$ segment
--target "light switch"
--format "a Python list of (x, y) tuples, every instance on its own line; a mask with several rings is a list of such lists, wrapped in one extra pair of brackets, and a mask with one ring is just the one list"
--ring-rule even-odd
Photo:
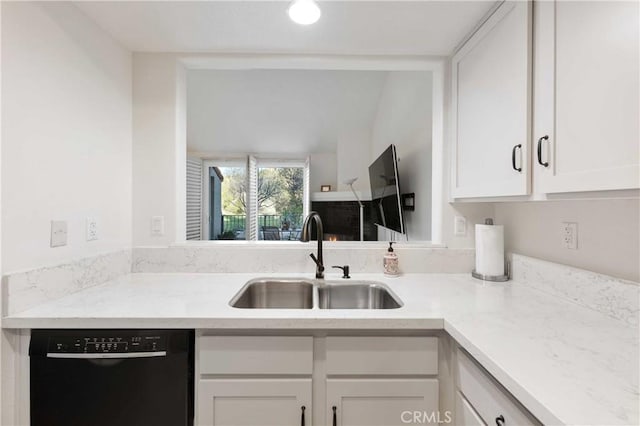
[(51, 221), (50, 247), (56, 247), (65, 246), (67, 243), (67, 221)]
[(466, 218), (461, 216), (455, 216), (454, 219), (454, 235), (457, 236), (464, 236), (466, 235), (466, 231), (467, 223)]
[(93, 217), (88, 217), (86, 220), (86, 241), (93, 241), (98, 239), (98, 222), (97, 218)]
[(575, 250), (578, 248), (578, 234), (577, 223), (567, 222), (562, 222), (562, 234), (564, 246), (568, 249)]
[(164, 235), (164, 216), (153, 216), (151, 220), (151, 234), (155, 236), (160, 236)]

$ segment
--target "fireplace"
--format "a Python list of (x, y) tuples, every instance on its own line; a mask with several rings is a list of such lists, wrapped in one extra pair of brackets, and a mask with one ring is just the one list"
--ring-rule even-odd
[[(325, 241), (360, 241), (360, 233), (359, 229), (360, 223), (360, 210), (357, 201), (314, 201), (312, 204), (312, 210), (318, 212), (323, 222), (324, 238)], [(372, 220), (371, 202), (364, 202), (364, 240), (369, 241), (373, 241), (377, 240), (377, 233)]]

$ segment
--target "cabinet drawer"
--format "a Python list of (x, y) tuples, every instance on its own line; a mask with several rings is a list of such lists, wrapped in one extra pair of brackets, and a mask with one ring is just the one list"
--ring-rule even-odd
[(326, 365), (327, 375), (356, 375), (360, 374), (377, 375), (436, 375), (438, 371), (438, 342), (437, 337), (327, 337), (326, 342), (327, 354)]
[(494, 425), (500, 416), (504, 417), (503, 426), (509, 426), (540, 425), (540, 423), (514, 398), (465, 352), (458, 348), (457, 353), (457, 371), (456, 384), (458, 389), (485, 423)]
[(268, 374), (311, 374), (313, 366), (313, 342), (312, 337), (237, 336), (202, 336), (199, 340), (199, 362), (200, 374), (255, 374), (259, 375)]
[(486, 426), (486, 425), (470, 404), (460, 392), (461, 391), (457, 391), (455, 398), (455, 417), (457, 426)]

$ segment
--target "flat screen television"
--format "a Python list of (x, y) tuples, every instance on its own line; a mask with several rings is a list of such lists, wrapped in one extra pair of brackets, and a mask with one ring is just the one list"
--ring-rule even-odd
[(376, 224), (394, 231), (405, 234), (405, 226), (401, 202), (401, 196), (398, 170), (396, 148), (392, 143), (369, 167), (369, 174), (372, 198), (372, 204), (375, 211), (374, 219)]

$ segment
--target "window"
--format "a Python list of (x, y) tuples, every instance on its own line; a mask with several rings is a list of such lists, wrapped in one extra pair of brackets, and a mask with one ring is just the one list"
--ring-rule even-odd
[(205, 239), (212, 240), (299, 240), (304, 217), (308, 214), (309, 198), (309, 160), (262, 160), (250, 156), (245, 160), (208, 160), (204, 162), (204, 201), (202, 207), (205, 226)]
[(222, 240), (245, 239), (246, 219), (246, 189), (247, 178), (246, 167), (230, 166), (216, 168), (216, 180), (220, 181), (219, 187), (211, 191), (211, 198), (216, 200), (210, 207), (210, 216), (215, 218), (212, 227), (214, 231), (210, 239), (215, 240)]
[(257, 201), (258, 205), (258, 239), (271, 240), (299, 240), (300, 232), (304, 218), (304, 167), (284, 165), (286, 166), (276, 166), (258, 167)]

